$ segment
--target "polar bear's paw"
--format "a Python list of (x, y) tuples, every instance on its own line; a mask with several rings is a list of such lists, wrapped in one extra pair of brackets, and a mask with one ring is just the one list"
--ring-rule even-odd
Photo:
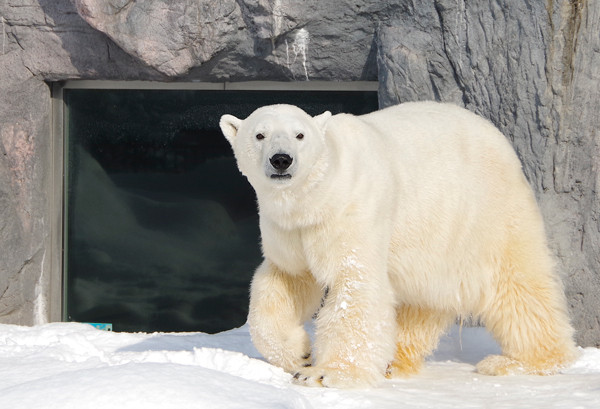
[(492, 375), (496, 376), (501, 375), (552, 375), (557, 373), (562, 369), (569, 365), (575, 358), (575, 354), (568, 350), (566, 353), (560, 354), (550, 355), (524, 361), (517, 360), (503, 355), (492, 355), (485, 358), (476, 365), (477, 372), (486, 375)]
[(302, 327), (293, 328), (282, 334), (282, 332), (278, 333), (269, 329), (265, 330), (260, 326), (250, 321), (250, 333), (255, 346), (269, 363), (282, 368), (286, 371), (292, 373), (298, 368), (311, 365), (311, 349), (309, 336)]
[(422, 366), (423, 362), (422, 360), (406, 361), (401, 362), (396, 360), (389, 365), (388, 366), (385, 375), (387, 379), (396, 378), (406, 378), (416, 374), (419, 372)]
[(289, 372), (293, 373), (296, 368), (306, 367), (310, 366), (312, 362), (311, 357), (310, 341), (307, 332), (301, 327), (299, 327), (294, 330), (289, 331), (281, 344), (277, 349), (274, 349), (277, 353), (272, 356), (267, 357), (268, 361), (280, 367)]
[(405, 347), (399, 344), (393, 361), (388, 365), (385, 376), (389, 379), (390, 378), (408, 377), (419, 372), (423, 364), (424, 359), (423, 357), (424, 353), (415, 353), (415, 348), (411, 348)]
[(295, 368), (303, 368), (312, 366), (311, 359), (311, 353), (309, 352), (300, 356), (297, 354), (291, 355), (288, 360), (286, 360), (284, 364), (280, 365), (285, 370), (289, 372), (294, 373)]
[(476, 365), (476, 369), (478, 373), (485, 375), (497, 376), (526, 374), (527, 372), (520, 362), (503, 355), (490, 355), (485, 358)]
[(377, 383), (377, 376), (371, 376), (368, 372), (355, 367), (342, 369), (316, 366), (314, 367), (305, 367), (297, 371), (293, 377), (294, 383), (307, 386), (318, 387), (341, 388), (362, 388), (372, 386)]

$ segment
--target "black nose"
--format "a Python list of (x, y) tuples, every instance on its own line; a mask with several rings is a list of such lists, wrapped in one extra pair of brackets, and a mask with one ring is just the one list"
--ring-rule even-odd
[(270, 162), (273, 167), (274, 168), (278, 170), (285, 170), (289, 168), (292, 163), (293, 159), (293, 158), (286, 154), (275, 154), (270, 158)]

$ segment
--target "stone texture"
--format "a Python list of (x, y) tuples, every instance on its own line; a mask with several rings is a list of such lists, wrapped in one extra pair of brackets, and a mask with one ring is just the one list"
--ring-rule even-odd
[(56, 1), (48, 0), (0, 0), (0, 16), (2, 28), (2, 55), (5, 56), (14, 51), (18, 54), (14, 58), (19, 60), (38, 80), (55, 81), (70, 79), (102, 78), (111, 79), (160, 79), (164, 77), (154, 69), (145, 66), (138, 60), (125, 52), (104, 35), (91, 27), (78, 15), (74, 6), (67, 0)]
[(43, 320), (45, 304), (39, 283), (44, 283), (44, 274), (41, 261), (47, 236), (45, 212), (46, 203), (43, 192), (46, 181), (45, 169), (49, 168), (48, 151), (50, 123), (49, 111), (50, 101), (49, 89), (44, 83), (36, 80), (13, 54), (0, 56), (0, 70), (3, 80), (0, 84), (0, 181), (0, 247), (2, 251), (0, 259), (0, 316), (4, 322), (29, 324)]
[(300, 4), (290, 0), (229, 0), (217, 2), (208, 0), (175, 2), (168, 0), (137, 2), (129, 0), (72, 0), (81, 16), (91, 25), (108, 36), (125, 51), (159, 72), (170, 77), (192, 76), (214, 81), (260, 79), (283, 80), (330, 79), (343, 80), (376, 79), (376, 66), (374, 42), (374, 33), (380, 18), (394, 12), (398, 6), (383, 4), (373, 0), (353, 3), (341, 2), (334, 8), (324, 2), (312, 0)]
[(336, 81), (379, 80), (381, 106), (408, 100), (434, 99), (455, 102), (489, 118), (508, 136), (523, 162), (525, 173), (534, 187), (545, 218), (550, 242), (564, 280), (580, 345), (600, 345), (600, 168), (600, 143), (597, 129), (600, 124), (600, 3), (583, 0), (514, 1), (492, 0), (469, 2), (462, 0), (364, 0), (335, 2), (278, 0), (178, 0), (0, 0), (0, 201), (0, 321), (30, 324), (47, 318), (49, 238), (52, 216), (48, 196), (51, 162), (50, 125), (50, 91), (45, 82), (73, 79), (108, 79), (168, 81), (329, 80)]
[(132, 0), (74, 0), (78, 13), (93, 27), (105, 33), (127, 52), (166, 75), (172, 76), (184, 74), (192, 67), (208, 61), (227, 46), (227, 42), (217, 40), (230, 35), (243, 27), (241, 12), (234, 0), (213, 2), (203, 1), (198, 2), (161, 0), (136, 2)]

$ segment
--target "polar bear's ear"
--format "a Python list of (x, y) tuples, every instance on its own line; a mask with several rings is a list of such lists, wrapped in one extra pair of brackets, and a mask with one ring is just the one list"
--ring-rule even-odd
[(236, 135), (242, 122), (242, 120), (232, 115), (226, 114), (221, 117), (219, 124), (222, 131), (225, 137), (232, 145)]
[(332, 115), (330, 111), (325, 111), (325, 112), (321, 114), (314, 117), (313, 118), (316, 122), (318, 126), (321, 131), (325, 131), (326, 125), (328, 121)]

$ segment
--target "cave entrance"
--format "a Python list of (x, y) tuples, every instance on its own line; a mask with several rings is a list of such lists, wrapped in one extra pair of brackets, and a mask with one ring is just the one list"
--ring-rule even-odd
[(376, 83), (290, 83), (192, 84), (114, 83), (82, 81), (69, 83), (61, 89), (64, 111), (63, 281), (63, 319), (67, 321), (110, 323), (116, 331), (200, 331), (212, 333), (243, 325), (246, 319), (250, 278), (261, 259), (258, 222), (254, 192), (243, 176), (238, 172), (232, 152), (218, 125), (220, 115), (227, 113), (244, 118), (259, 106), (278, 103), (296, 104), (314, 116), (326, 110), (361, 114), (377, 109)]

